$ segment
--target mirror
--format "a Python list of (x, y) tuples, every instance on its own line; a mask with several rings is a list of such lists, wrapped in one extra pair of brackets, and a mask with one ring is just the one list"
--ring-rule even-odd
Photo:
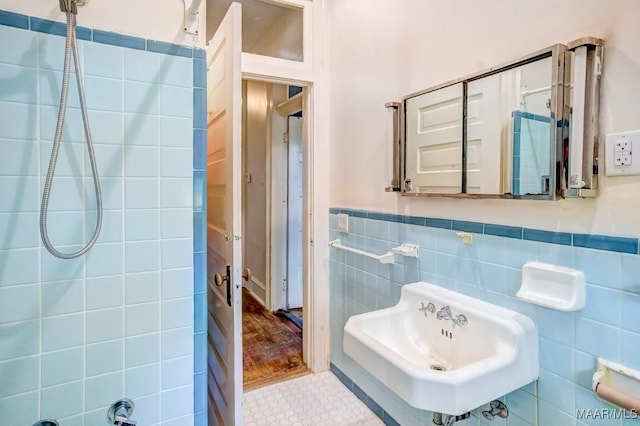
[(405, 98), (406, 121), (404, 154), (405, 160), (403, 192), (408, 195), (429, 194), (449, 195), (464, 194), (516, 197), (527, 196), (550, 197), (554, 187), (554, 170), (557, 136), (552, 124), (557, 108), (557, 99), (553, 65), (554, 50), (550, 49), (514, 63)]
[(590, 197), (597, 196), (598, 154), (599, 90), (604, 40), (588, 37), (572, 41), (567, 45), (557, 44), (509, 63), (405, 97), (402, 103), (388, 102), (385, 106), (394, 109), (394, 176), (387, 191), (399, 191), (404, 195), (544, 199), (554, 199), (565, 196)]
[(552, 58), (548, 57), (468, 82), (467, 92), (467, 193), (476, 194), (549, 195), (552, 159), (551, 146), (555, 142), (551, 124), (552, 82)]

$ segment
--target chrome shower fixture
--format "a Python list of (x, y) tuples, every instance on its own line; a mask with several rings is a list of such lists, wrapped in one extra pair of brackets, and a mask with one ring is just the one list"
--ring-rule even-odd
[(59, 0), (60, 8), (61, 12), (65, 12), (63, 13), (69, 12), (75, 14), (73, 15), (77, 15), (78, 11), (77, 12), (77, 7), (80, 6), (80, 7), (85, 5), (90, 1), (88, 0)]
[[(43, 189), (40, 212), (40, 234), (44, 246), (50, 254), (61, 259), (74, 259), (86, 253), (93, 247), (99, 236), (103, 218), (103, 208), (101, 191), (94, 149), (90, 129), (82, 75), (81, 71), (76, 34), (76, 22), (77, 6), (85, 4), (87, 0), (60, 0), (61, 10), (65, 13), (67, 21), (61, 95), (57, 121), (49, 165)], [(59, 154), (67, 107), (71, 60), (72, 56), (75, 69), (75, 74), (84, 129), (85, 140), (92, 172), (96, 201), (96, 208), (97, 216), (94, 231), (88, 243), (76, 252), (70, 253), (64, 253), (57, 250), (49, 238), (47, 223), (49, 204), (49, 200), (53, 185), (55, 170)]]
[(72, 13), (77, 16), (77, 1), (75, 0), (59, 0), (60, 8), (61, 12), (67, 13), (68, 12)]

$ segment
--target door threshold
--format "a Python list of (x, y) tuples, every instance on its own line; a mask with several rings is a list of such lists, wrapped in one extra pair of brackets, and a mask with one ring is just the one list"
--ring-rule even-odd
[(248, 384), (245, 384), (243, 388), (243, 393), (247, 393), (257, 389), (298, 378), (311, 374), (311, 371), (305, 367), (304, 370), (294, 370), (289, 373), (275, 377), (269, 377), (264, 380), (260, 381), (254, 381)]

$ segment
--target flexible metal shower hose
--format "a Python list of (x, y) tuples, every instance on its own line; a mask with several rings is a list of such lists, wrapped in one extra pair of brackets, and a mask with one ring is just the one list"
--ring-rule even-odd
[[(43, 243), (46, 248), (53, 256), (63, 259), (72, 259), (81, 256), (90, 250), (98, 238), (102, 224), (102, 199), (95, 155), (89, 125), (78, 53), (75, 26), (75, 15), (67, 11), (67, 25), (62, 90), (55, 134), (50, 161), (43, 191), (40, 213), (40, 232)], [(74, 63), (85, 136), (92, 172), (96, 198), (97, 216), (94, 232), (89, 242), (78, 251), (71, 253), (62, 253), (55, 248), (49, 239), (47, 227), (48, 204), (53, 182), (56, 164), (59, 153), (67, 104), (71, 56), (73, 52)]]

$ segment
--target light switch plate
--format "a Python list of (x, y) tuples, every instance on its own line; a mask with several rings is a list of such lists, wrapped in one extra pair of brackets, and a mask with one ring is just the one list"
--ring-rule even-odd
[(640, 175), (640, 131), (629, 132), (610, 134), (606, 134), (605, 149), (605, 175), (608, 176)]
[(338, 214), (338, 231), (342, 233), (347, 233), (349, 232), (348, 227), (349, 220), (348, 222), (349, 216), (346, 214)]

